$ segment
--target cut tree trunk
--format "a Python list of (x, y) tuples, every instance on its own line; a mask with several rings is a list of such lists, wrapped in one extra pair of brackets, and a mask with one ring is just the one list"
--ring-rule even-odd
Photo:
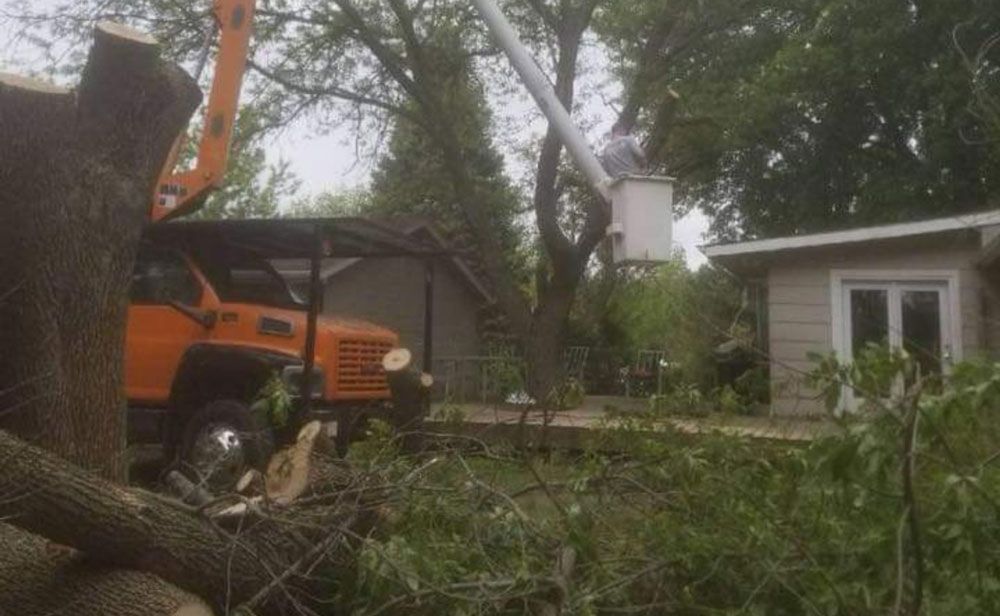
[(114, 24), (100, 24), (95, 31), (95, 40), (78, 86), (73, 92), (23, 78), (0, 74), (0, 240), (0, 363), (0, 425), (110, 479), (125, 478), (125, 429), (122, 366), (128, 292), (136, 249), (147, 217), (159, 172), (176, 137), (186, 126), (202, 97), (196, 83), (179, 68), (161, 60), (158, 43), (142, 33)]
[(202, 600), (148, 573), (111, 568), (89, 561), (77, 551), (51, 543), (39, 537), (0, 522), (0, 615), (27, 615), (70, 614), (77, 616), (210, 616), (214, 613)]
[(265, 476), (265, 494), (270, 501), (280, 505), (287, 505), (303, 494), (309, 484), (311, 463), (310, 463), (316, 441), (322, 430), (322, 424), (318, 421), (311, 421), (301, 428), (293, 445), (276, 453), (269, 462)]
[[(364, 536), (376, 521), (374, 508), (346, 497), (296, 518), (291, 512), (281, 517), (253, 518), (229, 533), (190, 507), (141, 490), (120, 487), (62, 460), (48, 452), (0, 431), (0, 515), (10, 524), (85, 553), (90, 559), (118, 567), (147, 572), (205, 599), (220, 612), (252, 598), (284, 572), (298, 568), (309, 573), (286, 578), (277, 594), (257, 603), (275, 613), (292, 598), (307, 605), (328, 598), (335, 584), (330, 579), (347, 561), (351, 537)], [(321, 543), (329, 546), (313, 560), (323, 559), (325, 569), (317, 570), (314, 562), (302, 562)]]
[(422, 428), (424, 419), (429, 410), (430, 394), (434, 381), (433, 376), (413, 368), (413, 355), (408, 349), (398, 348), (386, 354), (382, 362), (392, 396), (393, 404), (391, 423), (396, 429), (404, 434), (402, 446), (405, 452), (413, 452), (420, 449), (421, 441), (417, 434)]

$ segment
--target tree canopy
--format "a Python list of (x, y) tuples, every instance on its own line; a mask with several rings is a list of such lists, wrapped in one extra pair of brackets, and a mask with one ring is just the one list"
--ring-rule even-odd
[[(713, 216), (713, 230), (722, 237), (775, 235), (944, 215), (989, 207), (1000, 191), (997, 169), (1000, 146), (991, 130), (988, 100), (996, 103), (997, 47), (983, 47), (1000, 29), (1000, 7), (995, 2), (939, 0), (914, 2), (872, 2), (864, 0), (763, 1), (746, 3), (673, 3), (680, 16), (699, 9), (718, 15), (711, 21), (722, 25), (694, 46), (685, 43), (683, 29), (670, 21), (666, 26), (678, 43), (667, 44), (655, 53), (658, 78), (643, 82), (649, 97), (661, 101), (652, 108), (650, 142), (666, 167), (684, 178), (691, 201)], [(640, 52), (624, 35), (629, 23), (656, 15), (658, 2), (621, 3), (622, 18), (609, 21), (606, 37), (626, 62)], [(680, 95), (679, 101), (665, 94), (668, 87)]]

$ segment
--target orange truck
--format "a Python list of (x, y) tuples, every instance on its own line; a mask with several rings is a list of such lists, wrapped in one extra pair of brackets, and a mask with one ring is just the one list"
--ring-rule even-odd
[[(420, 254), (424, 249), (405, 237), (364, 220), (167, 221), (195, 211), (223, 178), (249, 46), (254, 14), (254, 0), (215, 0), (214, 9), (219, 44), (215, 73), (196, 163), (191, 170), (175, 173), (174, 168), (184, 137), (178, 139), (158, 186), (133, 275), (125, 352), (125, 385), (129, 406), (129, 440), (164, 444), (168, 460), (173, 460), (192, 478), (218, 487), (232, 482), (249, 467), (265, 465), (274, 446), (276, 432), (273, 418), (253, 407), (269, 384), (281, 382), (296, 420), (322, 413), (338, 419), (341, 436), (345, 431), (344, 417), (370, 406), (384, 405), (390, 396), (380, 359), (399, 342), (396, 333), (368, 323), (319, 316), (322, 293), (318, 273), (322, 258)], [(274, 259), (307, 259), (312, 273), (308, 301), (302, 301), (273, 267)]]

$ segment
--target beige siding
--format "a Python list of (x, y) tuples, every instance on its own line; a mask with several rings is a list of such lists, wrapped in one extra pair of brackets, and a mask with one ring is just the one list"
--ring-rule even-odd
[(777, 414), (811, 414), (824, 412), (818, 392), (810, 390), (805, 383), (805, 375), (815, 367), (806, 359), (810, 352), (824, 354), (833, 352), (831, 312), (831, 270), (950, 270), (959, 272), (959, 297), (964, 357), (968, 359), (1000, 348), (1000, 277), (978, 270), (975, 263), (981, 243), (977, 235), (969, 232), (823, 249), (797, 250), (772, 260), (768, 268), (769, 347), (772, 375), (772, 411)]

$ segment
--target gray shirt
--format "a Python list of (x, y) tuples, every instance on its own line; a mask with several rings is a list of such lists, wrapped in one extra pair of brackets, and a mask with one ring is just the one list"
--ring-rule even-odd
[(624, 175), (637, 174), (641, 173), (645, 164), (645, 154), (635, 137), (630, 135), (615, 137), (605, 146), (600, 160), (608, 174), (613, 178)]

